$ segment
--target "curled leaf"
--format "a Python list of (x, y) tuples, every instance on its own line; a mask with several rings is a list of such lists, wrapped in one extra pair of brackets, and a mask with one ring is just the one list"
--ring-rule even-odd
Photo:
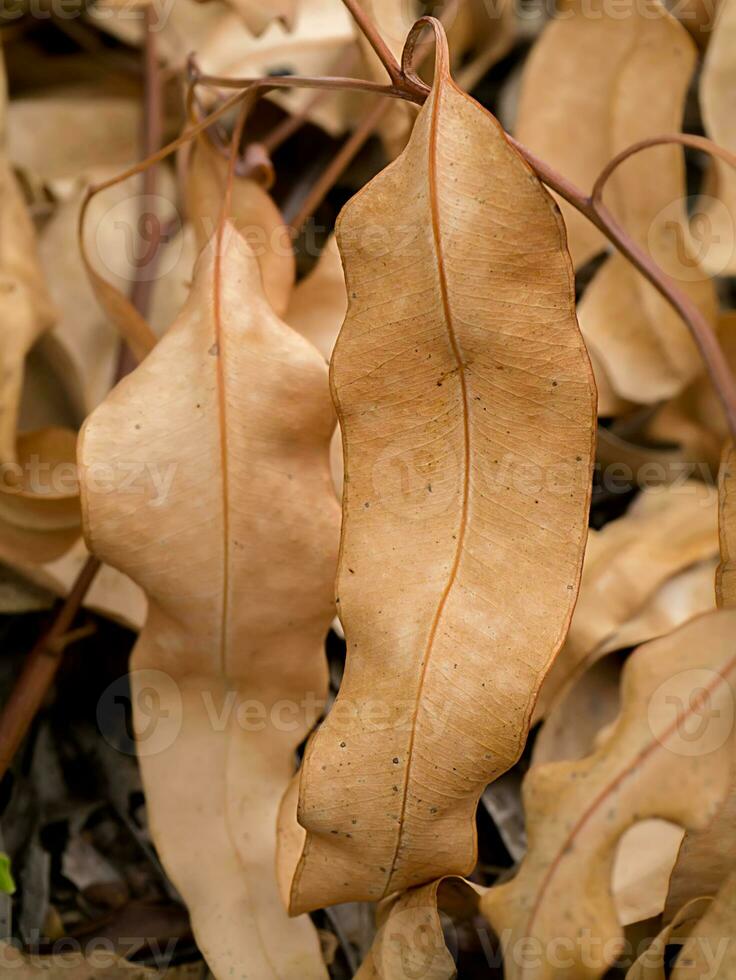
[[(334, 612), (332, 589), (339, 513), (329, 481), (328, 446), (334, 425), (324, 361), (315, 348), (275, 317), (263, 293), (258, 262), (235, 228), (226, 223), (200, 256), (190, 297), (180, 316), (145, 362), (116, 388), (85, 424), (79, 449), (86, 535), (91, 551), (130, 576), (146, 591), (150, 612), (131, 660), (134, 716), (153, 837), (169, 874), (187, 902), (198, 943), (216, 976), (227, 977), (234, 969), (259, 977), (325, 978), (316, 932), (307, 918), (289, 920), (279, 901), (274, 871), (276, 809), (292, 773), (294, 750), (307, 733), (325, 697), (326, 671), (322, 642)], [(137, 494), (126, 492), (124, 469), (134, 460), (140, 468)], [(113, 446), (111, 485), (99, 487), (99, 470)], [(160, 707), (151, 726), (150, 700)]]
[(601, 977), (615, 957), (622, 935), (611, 892), (611, 877), (616, 847), (626, 829), (653, 816), (687, 828), (706, 827), (724, 800), (730, 784), (736, 660), (733, 649), (736, 612), (719, 610), (691, 621), (672, 634), (639, 648), (627, 662), (623, 675), (621, 715), (610, 734), (593, 754), (580, 761), (552, 763), (531, 769), (523, 786), (530, 849), (513, 881), (489, 890), (480, 903), (509, 953), (523, 943), (528, 955), (506, 958), (507, 977), (539, 980), (559, 976), (555, 966), (561, 953), (566, 957), (568, 975), (589, 978)]
[(300, 784), (299, 819), (308, 834), (289, 898), (293, 911), (354, 899), (373, 900), (444, 875), (469, 873), (475, 862), (474, 812), (485, 785), (510, 767), (521, 752), (538, 687), (565, 634), (575, 598), (586, 532), (595, 397), (590, 368), (575, 319), (571, 268), (558, 212), (542, 187), (508, 143), (494, 118), (454, 85), (449, 75), (446, 49), (439, 43), (433, 91), (422, 109), (405, 152), (356, 196), (342, 213), (337, 231), (348, 286), (349, 310), (332, 359), (332, 385), (343, 433), (346, 467), (338, 603), (347, 643), (347, 668), (334, 708), (307, 747)]

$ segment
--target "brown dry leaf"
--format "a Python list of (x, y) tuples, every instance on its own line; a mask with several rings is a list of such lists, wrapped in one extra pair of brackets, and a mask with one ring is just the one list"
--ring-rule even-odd
[(702, 980), (717, 976), (719, 980), (734, 980), (736, 976), (736, 945), (733, 938), (736, 933), (736, 874), (731, 866), (731, 873), (700, 920), (691, 931), (682, 947), (671, 974), (671, 980)]
[(395, 900), (387, 902), (388, 908), (379, 911), (379, 929), (372, 947), (355, 976), (355, 980), (415, 980), (420, 977), (424, 980), (453, 980), (457, 975), (457, 966), (448, 948), (446, 938), (454, 929), (455, 923), (470, 920), (478, 913), (479, 900), (485, 889), (459, 878), (448, 877), (439, 881), (405, 892)]
[[(248, 244), (258, 261), (266, 297), (277, 315), (283, 315), (288, 306), (295, 280), (295, 261), (290, 232), (284, 222), (280, 212), (267, 192), (254, 181), (246, 178), (234, 177), (229, 211), (230, 221)], [(186, 189), (188, 218), (193, 227), (199, 248), (203, 249), (217, 228), (224, 197), (228, 170), (227, 157), (218, 153), (204, 135), (192, 146)]]
[[(715, 25), (704, 61), (699, 90), (702, 115), (707, 135), (719, 145), (736, 152), (736, 62), (732, 54), (736, 46), (736, 0), (720, 0)], [(723, 160), (714, 157), (711, 164), (712, 169), (705, 196), (701, 197), (691, 221), (700, 246), (702, 267), (712, 275), (736, 275), (736, 172)]]
[[(620, 658), (608, 656), (596, 661), (569, 690), (563, 691), (553, 706), (535, 742), (532, 757), (534, 766), (554, 761), (582, 759), (603, 743), (611, 733), (620, 708), (620, 677), (623, 664)], [(653, 917), (663, 911), (667, 897), (670, 877), (683, 837), (682, 829), (666, 822), (654, 820), (636, 824), (623, 835), (617, 850), (612, 875), (612, 893), (619, 921), (623, 926)]]
[[(167, 0), (154, 8), (158, 16), (155, 26), (159, 53), (172, 68), (183, 69), (190, 52), (196, 51), (198, 64), (204, 72), (235, 77), (259, 77), (271, 74), (330, 75), (349, 47), (356, 51), (356, 30), (351, 17), (340, 0), (299, 0), (298, 18), (294, 30), (288, 33), (279, 22), (274, 22), (258, 37), (254, 37), (230, 4), (216, 0), (203, 4), (193, 0)], [(270, 93), (268, 98), (294, 114), (310, 104), (309, 119), (333, 135), (339, 135), (354, 124), (356, 100), (353, 93), (333, 93), (313, 104), (314, 92), (294, 89)], [(100, 0), (89, 10), (89, 17), (96, 25), (131, 44), (140, 44), (142, 39), (142, 20), (132, 18), (128, 10), (115, 10), (115, 4)]]
[[(39, 253), (47, 284), (59, 312), (59, 319), (51, 335), (61, 348), (58, 354), (66, 363), (64, 386), (83, 417), (101, 402), (112, 385), (120, 344), (120, 335), (101, 307), (80, 256), (78, 241), (79, 211), (85, 195), (84, 189), (79, 191), (59, 205), (39, 236)], [(85, 224), (85, 248), (88, 259), (97, 273), (124, 294), (129, 292), (136, 273), (136, 264), (145, 258), (150, 241), (136, 241), (140, 229), (149, 229), (155, 220), (165, 239), (171, 238), (167, 228), (175, 219), (175, 188), (168, 169), (160, 167), (158, 178), (158, 191), (154, 201), (142, 201), (139, 186), (123, 183), (114, 185), (96, 195), (89, 204)], [(170, 261), (165, 240), (155, 268), (154, 295), (164, 287), (170, 288), (167, 277)], [(93, 178), (100, 181), (114, 175), (110, 171), (93, 171)], [(139, 220), (144, 203), (147, 217), (143, 223)]]
[(48, 295), (39, 264), (35, 232), (21, 192), (4, 155), (0, 160), (0, 292), (3, 322), (6, 326), (0, 346), (0, 374), (3, 380), (0, 390), (0, 462), (8, 462), (16, 459), (15, 442), (25, 360), (29, 351), (38, 338), (54, 324), (56, 312)]
[(729, 443), (725, 448), (719, 474), (718, 494), (719, 498), (719, 532), (721, 561), (716, 572), (716, 596), (718, 605), (728, 608), (736, 608), (736, 566), (733, 559), (736, 554), (736, 458), (733, 443)]
[(611, 893), (611, 876), (617, 844), (628, 827), (655, 817), (690, 829), (707, 825), (725, 798), (731, 779), (733, 705), (736, 663), (733, 647), (736, 612), (719, 610), (689, 622), (674, 633), (639, 648), (628, 661), (623, 673), (622, 711), (614, 728), (597, 751), (581, 761), (553, 763), (533, 769), (525, 781), (523, 795), (528, 824), (529, 850), (514, 880), (489, 890), (480, 903), (507, 951), (528, 950), (522, 961), (510, 954), (505, 961), (508, 980), (523, 976), (526, 980), (559, 977), (554, 958), (563, 953), (569, 962), (564, 975), (585, 978), (601, 977), (615, 957), (617, 944), (623, 937)]
[(302, 771), (299, 820), (309, 833), (290, 896), (291, 909), (302, 910), (348, 900), (373, 899), (449, 874), (467, 874), (475, 863), (474, 813), (483, 788), (513, 764), (522, 748), (538, 686), (567, 629), (577, 589), (586, 532), (595, 396), (590, 367), (574, 317), (572, 272), (559, 215), (550, 198), (509, 144), (494, 118), (458, 89), (449, 77), (446, 51), (440, 45), (433, 90), (420, 113), (406, 151), (344, 208), (337, 231), (348, 283), (349, 311), (332, 358), (332, 381), (346, 452), (343, 536), (337, 589), (349, 663), (335, 706), (308, 746)]
[(78, 952), (71, 952), (52, 955), (27, 955), (11, 943), (3, 942), (0, 945), (0, 970), (20, 980), (33, 980), (40, 977), (46, 977), (50, 980), (63, 977), (67, 980), (154, 980), (161, 976), (160, 972), (143, 967), (138, 964), (130, 963), (105, 949), (95, 949), (88, 958)]
[[(547, 28), (527, 61), (516, 129), (518, 138), (586, 191), (611, 157), (640, 138), (679, 130), (683, 104), (696, 58), (694, 45), (683, 27), (654, 0), (646, 0), (621, 17), (606, 9), (593, 12), (575, 3)], [(619, 254), (608, 258), (586, 291), (579, 309), (580, 324), (616, 395), (627, 400), (650, 403), (675, 395), (700, 372), (700, 362), (688, 329), (657, 292)], [(686, 225), (684, 159), (682, 147), (660, 146), (630, 159), (619, 168), (608, 185), (605, 201), (632, 237), (646, 249), (713, 323), (717, 314), (714, 287), (697, 263), (699, 250)], [(571, 251), (577, 269), (605, 246), (601, 234), (566, 203), (560, 201), (568, 230)]]
[(258, 36), (276, 19), (288, 30), (292, 30), (296, 19), (300, 0), (229, 0), (232, 4), (244, 21), (249, 31)]
[(733, 785), (726, 800), (713, 820), (706, 828), (686, 833), (670, 882), (665, 912), (665, 921), (671, 920), (682, 905), (700, 895), (715, 895), (736, 865), (736, 789)]
[[(24, 551), (14, 547), (4, 527), (0, 536), (0, 560), (12, 565), (13, 569), (28, 581), (60, 598), (66, 597), (89, 556), (87, 549), (79, 536), (79, 529), (75, 533), (76, 540), (68, 536), (59, 547), (60, 557), (45, 557), (51, 550), (47, 535), (39, 535), (36, 548), (29, 548), (26, 538)], [(140, 630), (145, 620), (146, 612), (146, 600), (140, 588), (127, 576), (106, 565), (101, 566), (84, 601), (85, 607), (134, 631)]]
[(292, 327), (313, 343), (329, 362), (338, 335), (344, 321), (348, 305), (346, 286), (341, 257), (335, 236), (330, 236), (313, 270), (294, 289), (284, 319)]
[[(262, 291), (258, 262), (232, 225), (226, 224), (200, 257), (190, 298), (180, 316), (144, 363), (118, 386), (85, 423), (79, 449), (86, 536), (91, 549), (107, 563), (130, 574), (149, 596), (149, 616), (132, 658), (133, 702), (146, 689), (160, 699), (162, 724), (139, 747), (153, 837), (167, 871), (187, 902), (198, 943), (217, 977), (236, 970), (260, 977), (326, 978), (316, 933), (308, 919), (289, 920), (279, 901), (273, 868), (278, 804), (292, 773), (294, 750), (315, 720), (313, 707), (325, 697), (327, 677), (322, 642), (335, 610), (332, 595), (339, 513), (329, 482), (328, 445), (334, 426), (324, 361), (316, 349), (275, 317)], [(140, 494), (98, 491), (94, 483), (95, 466), (109, 460), (116, 471), (132, 458), (144, 467)], [(169, 474), (170, 483), (158, 506), (152, 506), (154, 476)]]
[(717, 508), (715, 490), (691, 480), (683, 484), (659, 487), (643, 491), (622, 518), (611, 522), (598, 532), (591, 531), (589, 535), (580, 593), (567, 638), (544, 683), (536, 708), (536, 718), (543, 717), (560, 690), (594, 652), (599, 651), (631, 620), (640, 613), (669, 579), (696, 563), (710, 559), (717, 554)]
[(696, 898), (680, 908), (676, 916), (658, 935), (648, 948), (642, 952), (626, 974), (626, 980), (666, 980), (667, 974), (665, 966), (665, 960), (668, 945), (682, 944), (700, 918), (712, 902), (711, 898)]
[(684, 834), (683, 828), (664, 820), (642, 820), (627, 829), (621, 837), (616, 853), (611, 878), (611, 889), (618, 921), (622, 927), (651, 919), (661, 914), (665, 907), (671, 874), (676, 862)]
[[(698, 475), (706, 479), (714, 478), (718, 470), (724, 444), (728, 437), (728, 427), (720, 400), (714, 390), (708, 374), (703, 374), (675, 399), (664, 404), (653, 416), (644, 429), (643, 435), (649, 441), (678, 445), (686, 460), (691, 463)], [(718, 324), (718, 336), (721, 347), (732, 369), (736, 369), (736, 312), (728, 310), (720, 313)]]
[(619, 691), (622, 662), (618, 657), (607, 656), (596, 661), (572, 684), (562, 690), (551, 706), (533, 746), (532, 762), (534, 766), (556, 761), (581, 759), (593, 751), (599, 732), (614, 721), (619, 714), (620, 700)]
[(664, 635), (694, 616), (712, 610), (715, 606), (714, 583), (718, 559), (714, 557), (690, 566), (664, 583), (647, 602), (645, 606), (610, 637), (595, 651), (595, 655), (603, 655), (612, 651), (637, 646), (655, 637)]
[(8, 155), (13, 165), (31, 179), (53, 187), (55, 195), (64, 197), (77, 190), (80, 177), (88, 176), (105, 168), (121, 169), (137, 157), (139, 146), (140, 107), (136, 99), (100, 97), (99, 91), (82, 88), (56, 88), (49, 94), (13, 99), (8, 106)]

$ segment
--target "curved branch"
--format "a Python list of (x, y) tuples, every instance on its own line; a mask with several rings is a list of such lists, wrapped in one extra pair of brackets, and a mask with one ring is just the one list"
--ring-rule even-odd
[(602, 203), (602, 194), (605, 185), (614, 172), (623, 162), (641, 151), (660, 145), (679, 144), (689, 148), (698, 149), (712, 156), (716, 156), (736, 169), (736, 155), (704, 137), (689, 134), (675, 133), (648, 138), (637, 142), (631, 145), (612, 158), (600, 173), (595, 182), (591, 194), (591, 200), (596, 206)]

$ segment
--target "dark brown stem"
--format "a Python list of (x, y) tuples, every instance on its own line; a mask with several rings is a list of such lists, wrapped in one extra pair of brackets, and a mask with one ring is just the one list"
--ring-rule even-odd
[[(329, 94), (327, 90), (316, 91), (300, 111), (287, 117), (278, 125), (262, 140), (261, 144), (266, 152), (271, 155), (288, 139), (298, 131), (309, 119), (313, 111)], [(352, 71), (357, 59), (357, 49), (355, 45), (351, 45), (350, 49), (335, 63), (334, 70), (340, 74)]]
[[(96, 556), (89, 556), (73, 584), (66, 598), (58, 606), (51, 625), (38, 641), (27, 656), (20, 674), (0, 715), (0, 779), (4, 776), (24, 739), (52, 684), (59, 669), (66, 644), (79, 636), (69, 636), (69, 632), (101, 565)], [(155, 32), (151, 30), (152, 8), (146, 9), (146, 41), (143, 55), (145, 75), (143, 152), (147, 156), (156, 150), (161, 140), (161, 91), (155, 42)], [(134, 282), (131, 292), (131, 299), (141, 315), (145, 316), (150, 297), (150, 283), (141, 281), (141, 276)], [(135, 365), (125, 345), (121, 345), (115, 376), (116, 382)], [(155, 167), (146, 171), (144, 182), (144, 194), (155, 194), (156, 182)]]
[(328, 89), (340, 91), (351, 90), (383, 95), (408, 101), (415, 101), (415, 95), (402, 86), (384, 85), (368, 80), (337, 76), (316, 77), (304, 76), (270, 76), (263, 78), (239, 78), (202, 74), (197, 80), (198, 84), (203, 84), (218, 88), (232, 89), (267, 88), (303, 88)]
[(344, 5), (350, 12), (353, 18), (386, 70), (392, 83), (396, 85), (400, 83), (402, 76), (401, 66), (385, 42), (378, 30), (357, 0), (343, 0)]

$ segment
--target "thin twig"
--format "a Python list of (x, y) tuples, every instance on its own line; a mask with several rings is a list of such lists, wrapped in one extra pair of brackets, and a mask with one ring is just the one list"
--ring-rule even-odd
[[(4, 776), (24, 739), (52, 684), (60, 666), (65, 646), (79, 635), (70, 636), (69, 631), (102, 563), (92, 554), (87, 559), (65, 599), (60, 603), (50, 626), (28, 654), (8, 700), (0, 713), (0, 779)], [(144, 49), (144, 63), (145, 73), (143, 153), (147, 156), (156, 150), (161, 140), (161, 91), (155, 42), (155, 32), (151, 30), (152, 15), (150, 6), (146, 11), (146, 41)], [(140, 281), (146, 277), (138, 276), (131, 291), (131, 300), (144, 317), (150, 298), (150, 283)], [(115, 373), (116, 382), (134, 366), (127, 347), (122, 343)], [(144, 179), (144, 195), (156, 193), (156, 170), (152, 167), (146, 171)]]
[(402, 71), (399, 63), (389, 48), (375, 25), (357, 0), (343, 0), (344, 6), (348, 9), (359, 28), (371, 46), (386, 70), (392, 83), (396, 85), (402, 80)]

